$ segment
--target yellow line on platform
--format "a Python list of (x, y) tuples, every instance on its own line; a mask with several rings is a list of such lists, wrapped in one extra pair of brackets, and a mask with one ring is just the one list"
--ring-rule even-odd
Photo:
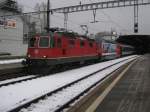
[(94, 112), (96, 109), (108, 94), (116, 84), (121, 78), (128, 70), (137, 60), (134, 61), (130, 64), (129, 64), (125, 70), (121, 72), (119, 76), (105, 89), (102, 93), (92, 104), (93, 105), (88, 106), (90, 107), (84, 112)]

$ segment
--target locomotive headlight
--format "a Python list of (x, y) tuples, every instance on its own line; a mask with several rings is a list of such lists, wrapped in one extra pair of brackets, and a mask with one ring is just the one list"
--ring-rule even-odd
[(43, 56), (43, 58), (46, 58), (48, 56)]
[(29, 58), (32, 56), (29, 54), (26, 56)]

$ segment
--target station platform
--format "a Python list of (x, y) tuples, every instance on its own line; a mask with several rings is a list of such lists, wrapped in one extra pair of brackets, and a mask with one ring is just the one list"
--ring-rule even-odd
[[(14, 78), (20, 76), (21, 76), (21, 74), (20, 74), (23, 70), (24, 67), (23, 66), (21, 63), (13, 63), (9, 64), (0, 64), (0, 81), (2, 81), (8, 79)], [(22, 76), (23, 75), (25, 74), (22, 74)]]
[(150, 108), (150, 54), (145, 54), (147, 55), (140, 56), (137, 60), (132, 66), (123, 76), (117, 83), (104, 99), (99, 105), (96, 109), (95, 112), (149, 112)]
[(11, 69), (18, 68), (22, 68), (23, 66), (21, 62), (22, 60), (23, 59), (26, 57), (22, 56), (5, 56), (1, 55), (3, 56), (0, 55), (0, 70)]
[(9, 69), (22, 68), (24, 66), (20, 63), (13, 63), (9, 64), (0, 64), (0, 72), (2, 70)]

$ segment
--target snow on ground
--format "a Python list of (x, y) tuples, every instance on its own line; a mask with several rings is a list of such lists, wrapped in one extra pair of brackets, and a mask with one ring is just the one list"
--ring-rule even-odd
[(32, 80), (31, 80), (16, 84), (7, 86), (6, 87), (4, 86), (0, 88), (0, 112), (4, 112), (9, 110), (9, 109), (13, 108), (18, 105), (22, 104), (31, 100), (44, 94), (54, 90), (66, 84), (85, 76), (98, 70), (106, 67), (113, 64), (129, 58), (133, 58), (136, 56), (129, 56), (127, 57), (126, 57), (101, 63), (93, 65), (89, 65), (89, 66), (64, 72), (55, 74), (55, 75), (48, 76)]
[(37, 77), (35, 75), (31, 75), (29, 76), (25, 76), (17, 78), (10, 79), (2, 81), (0, 81), (0, 85), (13, 82), (16, 81), (22, 80), (30, 78)]
[(9, 64), (16, 63), (20, 63), (25, 59), (10, 59), (8, 60), (0, 60), (0, 64)]
[(88, 78), (83, 80), (78, 83), (77, 83), (72, 86), (65, 89), (63, 89), (63, 91), (58, 92), (58, 93), (44, 99), (45, 100), (40, 100), (38, 103), (34, 104), (32, 104), (29, 108), (25, 109), (22, 109), (21, 112), (29, 112), (27, 111), (32, 112), (54, 112), (61, 106), (69, 101), (73, 98), (75, 97), (88, 88), (112, 72), (117, 69), (121, 66), (128, 62), (132, 61), (134, 59), (130, 59), (126, 61), (113, 66), (108, 69), (102, 71)]

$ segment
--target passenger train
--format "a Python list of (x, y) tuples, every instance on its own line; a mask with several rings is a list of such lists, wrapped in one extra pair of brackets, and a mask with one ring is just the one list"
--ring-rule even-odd
[(37, 34), (33, 36), (32, 37), (29, 42), (29, 46), (28, 47), (26, 61), (22, 62), (29, 68), (35, 69), (35, 71), (40, 68), (40, 69), (49, 67), (53, 67), (60, 64), (62, 65), (76, 62), (83, 63), (89, 61), (99, 61), (105, 59), (113, 59), (132, 54), (134, 52), (134, 48), (130, 46), (119, 44), (115, 42), (103, 40), (103, 39), (97, 37), (96, 39), (91, 39), (86, 36), (79, 35), (75, 33), (71, 32), (63, 31), (56, 29), (51, 29), (50, 33), (44, 34)]

